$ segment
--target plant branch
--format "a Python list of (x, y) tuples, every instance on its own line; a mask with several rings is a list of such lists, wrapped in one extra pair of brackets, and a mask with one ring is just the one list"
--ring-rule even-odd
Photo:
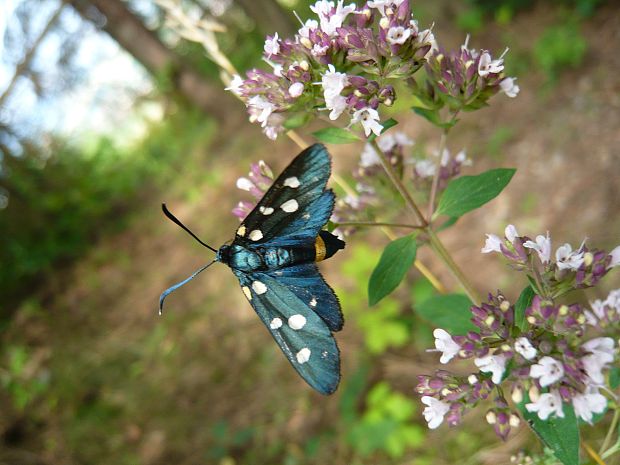
[(432, 220), (432, 216), (434, 212), (434, 208), (439, 182), (441, 170), (441, 163), (443, 158), (443, 154), (445, 150), (447, 141), (447, 137), (449, 129), (445, 128), (442, 133), (440, 140), (438, 157), (436, 164), (435, 169), (431, 190), (428, 207), (428, 222), (430, 223)]
[(337, 222), (338, 226), (355, 226), (368, 227), (366, 226), (373, 227), (391, 227), (398, 228), (419, 229), (424, 229), (420, 226), (413, 225), (407, 224), (394, 223), (382, 222), (365, 222), (361, 221), (359, 222)]
[(414, 214), (414, 215), (420, 223), (420, 226), (425, 227), (429, 225), (405, 186), (394, 171), (390, 163), (383, 152), (377, 145), (376, 138), (369, 142), (373, 147), (377, 153), (384, 169), (389, 179), (404, 199), (407, 206)]
[(429, 244), (431, 247), (448, 267), (451, 271), (453, 275), (461, 285), (472, 302), (472, 303), (476, 304), (480, 302), (480, 299), (475, 290), (458, 266), (454, 261), (434, 231), (433, 231), (429, 225), (425, 230), (429, 237)]
[(599, 451), (599, 455), (605, 453), (608, 448), (614, 433), (616, 430), (617, 425), (620, 418), (620, 407), (616, 406), (610, 427), (609, 428), (603, 443)]

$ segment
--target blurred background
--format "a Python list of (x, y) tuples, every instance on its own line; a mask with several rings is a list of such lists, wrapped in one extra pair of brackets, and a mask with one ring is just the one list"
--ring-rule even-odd
[[(264, 159), (278, 172), (300, 151), (286, 136), (270, 142), (247, 119), (243, 105), (223, 90), (217, 67), (206, 59), (202, 46), (181, 39), (167, 24), (163, 11), (153, 0), (1, 0), (0, 13), (0, 464), (224, 464), (400, 464), (509, 463), (509, 457), (521, 448), (540, 450), (526, 426), (501, 445), (483, 420), (485, 409), (471, 412), (465, 426), (428, 432), (414, 390), (417, 375), (435, 371), (439, 357), (424, 352), (433, 345), (432, 328), (413, 310), (434, 291), (414, 270), (398, 291), (372, 309), (367, 306), (367, 280), (386, 241), (377, 231), (351, 236), (346, 249), (321, 267), (342, 302), (347, 325), (337, 337), (341, 349), (343, 378), (338, 392), (327, 398), (315, 393), (297, 376), (245, 301), (231, 272), (218, 265), (169, 298), (167, 313), (157, 317), (158, 294), (211, 259), (212, 255), (161, 215), (162, 201), (199, 236), (216, 247), (230, 239), (239, 221), (229, 212), (243, 196), (234, 186), (253, 161)], [(616, 0), (592, 0), (419, 0), (411, 5), (422, 29), (434, 23), (435, 38), (446, 48), (457, 48), (470, 32), (470, 47), (490, 49), (496, 57), (508, 46), (507, 75), (516, 76), (522, 91), (516, 99), (496, 96), (489, 108), (464, 116), (449, 144), (453, 153), (465, 147), (474, 163), (471, 174), (495, 166), (519, 168), (505, 194), (442, 234), (446, 244), (482, 295), (500, 288), (513, 301), (523, 285), (498, 258), (479, 254), (486, 232), (499, 234), (507, 223), (514, 223), (522, 234), (533, 235), (549, 230), (557, 245), (590, 237), (591, 243), (608, 250), (620, 243), (620, 13)], [(183, 0), (182, 6), (196, 18), (210, 16), (226, 27), (218, 36), (222, 50), (240, 71), (259, 65), (265, 34), (290, 35), (299, 27), (293, 9), (304, 19), (310, 16), (307, 0)], [(439, 135), (428, 123), (407, 113), (408, 103), (404, 97), (396, 106), (399, 128), (415, 139), (418, 147), (436, 147)], [(356, 163), (362, 146), (331, 146), (336, 170), (344, 176)], [(448, 272), (424, 250), (419, 256), (448, 287), (454, 285)], [(618, 276), (608, 276), (604, 290), (620, 287)], [(603, 296), (584, 294), (584, 300)]]

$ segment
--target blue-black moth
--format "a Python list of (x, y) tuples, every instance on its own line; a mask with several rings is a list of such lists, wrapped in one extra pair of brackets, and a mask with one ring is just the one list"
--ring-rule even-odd
[(323, 145), (316, 144), (301, 152), (281, 174), (237, 229), (234, 240), (216, 250), (199, 239), (163, 206), (164, 213), (201, 243), (216, 253), (215, 259), (188, 278), (164, 291), (160, 298), (160, 313), (166, 296), (188, 282), (214, 262), (227, 264), (239, 281), (244, 294), (294, 368), (309, 385), (322, 394), (331, 394), (336, 390), (340, 377), (339, 351), (332, 333), (342, 329), (343, 318), (339, 302), (334, 292), (319, 273), (316, 263), (330, 257), (346, 244), (334, 235), (322, 229), (333, 212), (335, 195), (326, 186), (331, 170), (330, 156)]

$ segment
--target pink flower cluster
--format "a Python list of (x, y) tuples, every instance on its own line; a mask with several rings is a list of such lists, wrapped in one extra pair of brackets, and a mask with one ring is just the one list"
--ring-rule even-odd
[(346, 113), (352, 124), (360, 123), (367, 136), (371, 133), (379, 135), (382, 129), (378, 111), (381, 105), (391, 106), (396, 97), (393, 82), (409, 78), (423, 65), (425, 56), (436, 47), (431, 30), (420, 31), (412, 16), (408, 0), (381, 0), (369, 1), (359, 8), (354, 4), (344, 5), (343, 0), (334, 1), (320, 0), (310, 7), (316, 18), (307, 20), (292, 38), (280, 38), (277, 33), (267, 38), (264, 47), (264, 59), (272, 68), (268, 71), (255, 69), (247, 72), (245, 79), (236, 75), (228, 89), (240, 97), (247, 106), (251, 121), (260, 123), (265, 134), (273, 140), (284, 129), (285, 119), (297, 114), (316, 113), (317, 109), (327, 111), (333, 121)]
[[(610, 252), (590, 251), (583, 244), (575, 251), (566, 243), (556, 250), (555, 263), (551, 259), (551, 241), (548, 234), (532, 240), (518, 235), (516, 228), (511, 225), (506, 228), (504, 240), (489, 234), (483, 252), (497, 251), (510, 259), (515, 268), (530, 274), (529, 281), (536, 288), (528, 304), (517, 313), (514, 305), (500, 293), (488, 296), (487, 302), (471, 307), (472, 321), (478, 330), (462, 335), (453, 335), (439, 328), (434, 331), (435, 350), (441, 353), (440, 363), (446, 364), (453, 359), (472, 359), (479, 372), (463, 377), (440, 369), (434, 376), (420, 376), (417, 390), (426, 406), (424, 414), (431, 428), (437, 427), (446, 419), (450, 425), (458, 424), (464, 413), (489, 396), (489, 385), (509, 385), (499, 392), (509, 391), (513, 402), (544, 420), (554, 417), (564, 417), (564, 406), (570, 404), (578, 418), (591, 424), (595, 415), (605, 411), (607, 404), (605, 379), (607, 371), (618, 362), (618, 349), (615, 339), (620, 328), (620, 290), (612, 291), (606, 299), (594, 301), (589, 309), (578, 303), (560, 300), (569, 290), (596, 284), (604, 274), (619, 263), (619, 247)], [(502, 439), (506, 439), (511, 429), (520, 423), (518, 413), (511, 408), (507, 399), (499, 393), (487, 415), (487, 420)], [(542, 269), (534, 268), (531, 252), (537, 254)]]

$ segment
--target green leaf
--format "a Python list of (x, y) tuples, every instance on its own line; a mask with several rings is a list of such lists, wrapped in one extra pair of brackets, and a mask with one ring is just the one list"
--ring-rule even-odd
[(579, 432), (578, 423), (572, 405), (563, 403), (564, 418), (551, 417), (546, 420), (541, 420), (536, 413), (528, 412), (525, 406), (529, 401), (526, 396), (525, 400), (517, 406), (523, 417), (534, 432), (545, 446), (552, 450), (556, 458), (564, 465), (579, 465)]
[(339, 128), (329, 127), (328, 128), (324, 128), (312, 133), (315, 138), (322, 142), (336, 144), (345, 144), (360, 141), (359, 137), (347, 130)]
[[(389, 129), (395, 126), (399, 123), (395, 120), (396, 119), (390, 118), (389, 119), (382, 123), (383, 129), (381, 130), (381, 134), (383, 134)], [(377, 136), (373, 133), (368, 137), (368, 141), (373, 141)]]
[(414, 233), (395, 240), (388, 244), (384, 250), (378, 263), (371, 275), (368, 286), (369, 305), (374, 305), (386, 296), (396, 289), (415, 260), (417, 249), (417, 245)]
[(442, 122), (439, 114), (439, 110), (434, 109), (430, 109), (422, 107), (417, 107), (415, 106), (411, 108), (415, 113), (424, 118), (432, 124), (438, 127), (446, 129), (453, 127), (458, 121), (457, 119), (447, 122)]
[(293, 115), (293, 116), (289, 118), (283, 123), (283, 127), (288, 130), (295, 129), (303, 126), (309, 122), (312, 117), (311, 113), (298, 113)]
[(533, 298), (536, 294), (531, 286), (526, 286), (528, 287), (524, 288), (515, 304), (514, 315), (514, 325), (523, 333), (527, 328), (527, 323), (525, 315), (527, 307), (529, 307)]
[(418, 315), (431, 323), (436, 327), (444, 329), (451, 334), (458, 335), (463, 335), (470, 331), (478, 332), (478, 328), (471, 322), (472, 315), (470, 309), (472, 304), (467, 296), (460, 294), (446, 294), (444, 295), (436, 295), (415, 306), (414, 309)]
[(476, 176), (462, 176), (451, 181), (446, 188), (440, 200), (437, 213), (453, 217), (458, 217), (483, 205), (497, 196), (508, 185), (516, 170), (514, 169), (505, 169), (501, 168), (488, 171)]

